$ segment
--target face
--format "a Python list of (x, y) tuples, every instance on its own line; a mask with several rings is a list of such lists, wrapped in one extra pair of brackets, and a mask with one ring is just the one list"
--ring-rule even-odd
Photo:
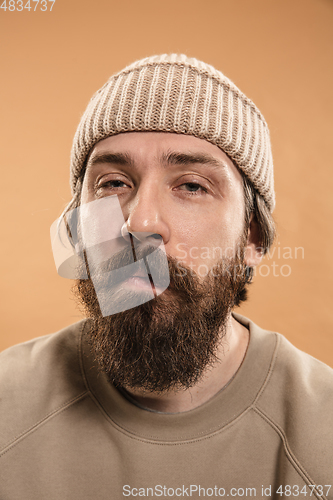
[[(166, 133), (142, 133), (132, 132), (110, 137), (96, 144), (89, 157), (82, 188), (81, 205), (117, 194), (128, 233), (119, 230), (119, 239), (132, 233), (140, 237), (141, 247), (154, 245), (157, 236), (162, 237), (169, 264), (170, 285), (167, 290), (153, 299), (136, 307), (105, 317), (100, 312), (93, 283), (90, 279), (77, 282), (76, 293), (92, 321), (90, 338), (95, 356), (111, 382), (126, 389), (137, 387), (152, 391), (161, 392), (174, 388), (191, 387), (200, 379), (207, 367), (215, 362), (217, 350), (224, 336), (232, 307), (246, 283), (245, 267), (255, 265), (255, 255), (251, 228), (244, 228), (245, 210), (242, 177), (228, 157), (217, 147), (203, 140), (189, 136)], [(126, 294), (146, 292), (139, 279)], [(159, 268), (158, 251), (157, 256), (155, 266)], [(110, 303), (115, 298), (111, 294)], [(231, 272), (225, 272), (226, 266)]]
[[(148, 235), (156, 234), (162, 237), (167, 255), (173, 257), (190, 268), (200, 277), (206, 276), (209, 270), (223, 257), (230, 257), (234, 255), (236, 246), (244, 230), (244, 199), (242, 179), (241, 175), (230, 159), (216, 146), (204, 140), (180, 134), (157, 132), (131, 132), (116, 135), (103, 140), (96, 144), (89, 157), (83, 184), (81, 203), (86, 203), (117, 194), (128, 231), (143, 235), (142, 239), (148, 243), (153, 237)], [(244, 260), (248, 266), (254, 265), (254, 244), (249, 237)]]

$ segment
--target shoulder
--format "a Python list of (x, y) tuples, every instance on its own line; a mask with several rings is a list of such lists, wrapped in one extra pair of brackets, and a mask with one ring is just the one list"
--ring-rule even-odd
[[(282, 382), (286, 390), (288, 387), (293, 390), (297, 389), (298, 394), (301, 399), (310, 399), (314, 402), (331, 405), (333, 410), (333, 401), (332, 397), (333, 387), (333, 369), (319, 360), (293, 346), (283, 335), (278, 334), (278, 347), (274, 372), (272, 376), (272, 383), (277, 384), (277, 389)], [(326, 397), (331, 394), (331, 398)]]
[(307, 478), (310, 483), (326, 484), (331, 476), (331, 471), (333, 460), (333, 430), (332, 426), (333, 406), (333, 370), (328, 366), (292, 345), (285, 337), (279, 334), (275, 360), (273, 360), (271, 373), (266, 385), (258, 402), (258, 407), (264, 418), (267, 418), (271, 426), (279, 433), (290, 461), (303, 477)]
[[(262, 397), (267, 389), (274, 389), (275, 397), (280, 393), (285, 399), (292, 394), (295, 404), (297, 398), (301, 401), (308, 402), (310, 401), (324, 404), (333, 407), (332, 390), (333, 392), (333, 369), (327, 365), (297, 348), (286, 339), (282, 334), (262, 329), (253, 322), (246, 318), (238, 314), (234, 314), (235, 318), (250, 330), (251, 341), (256, 343), (257, 354), (259, 358), (262, 353), (269, 354), (271, 358), (270, 363), (270, 369), (262, 393)], [(272, 347), (269, 350), (265, 348), (268, 344)], [(295, 391), (297, 391), (297, 397), (295, 400)], [(327, 398), (329, 394), (332, 398)]]
[[(330, 477), (333, 460), (333, 431), (332, 426), (333, 404), (333, 369), (292, 345), (284, 336), (278, 333), (263, 330), (253, 323), (247, 320), (251, 333), (264, 344), (267, 338), (275, 339), (275, 347), (271, 351), (270, 367), (263, 385), (256, 399), (255, 410), (280, 437), (289, 460), (303, 477), (321, 484)], [(258, 348), (258, 359), (260, 353)]]
[(295, 347), (281, 334), (275, 332), (277, 342), (271, 365), (271, 369), (261, 396), (261, 402), (268, 401), (272, 396), (277, 401), (284, 402), (284, 411), (287, 409), (286, 405), (300, 416), (303, 409), (307, 408), (306, 415), (301, 415), (304, 422), (309, 420), (311, 416), (316, 418), (324, 410), (333, 412), (333, 369), (317, 359)]
[(85, 321), (81, 321), (56, 333), (35, 339), (12, 347), (0, 353), (0, 450), (7, 446), (10, 442), (26, 432), (60, 409), (73, 401), (86, 391), (85, 385), (81, 373), (79, 344), (81, 334)]

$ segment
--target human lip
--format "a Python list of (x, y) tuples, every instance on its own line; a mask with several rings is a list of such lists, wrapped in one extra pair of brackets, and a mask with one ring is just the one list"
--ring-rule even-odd
[(164, 290), (157, 286), (150, 277), (146, 274), (138, 273), (130, 277), (125, 280), (124, 284), (127, 289), (133, 290), (137, 290), (139, 289), (145, 291), (153, 291), (153, 293), (158, 295), (162, 293)]
[(152, 286), (148, 276), (134, 275), (125, 280), (125, 284), (128, 288), (135, 289), (149, 290), (150, 291), (152, 290)]

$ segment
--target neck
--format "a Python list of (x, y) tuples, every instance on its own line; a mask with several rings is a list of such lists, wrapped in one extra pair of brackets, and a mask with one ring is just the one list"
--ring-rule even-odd
[(145, 391), (139, 388), (125, 388), (128, 394), (143, 407), (155, 411), (169, 413), (177, 413), (191, 410), (203, 404), (210, 399), (229, 383), (239, 368), (244, 358), (247, 348), (249, 340), (249, 333), (247, 329), (230, 316), (227, 326), (226, 333), (218, 348), (217, 355), (217, 360), (213, 365), (207, 368), (199, 382), (195, 385), (188, 389), (169, 391), (162, 393), (156, 393)]

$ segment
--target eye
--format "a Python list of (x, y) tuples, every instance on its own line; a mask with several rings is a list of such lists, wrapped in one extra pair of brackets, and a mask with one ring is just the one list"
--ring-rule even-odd
[(179, 189), (186, 191), (191, 194), (193, 193), (193, 194), (201, 192), (207, 192), (207, 189), (202, 186), (201, 184), (194, 182), (188, 182), (179, 186)]
[(115, 188), (122, 187), (126, 186), (126, 185), (123, 181), (117, 180), (111, 180), (104, 183), (103, 183), (101, 187)]
[(119, 191), (119, 189), (123, 190), (125, 188), (129, 187), (128, 184), (118, 179), (109, 179), (111, 180), (102, 181), (98, 184), (97, 189), (99, 191)]

